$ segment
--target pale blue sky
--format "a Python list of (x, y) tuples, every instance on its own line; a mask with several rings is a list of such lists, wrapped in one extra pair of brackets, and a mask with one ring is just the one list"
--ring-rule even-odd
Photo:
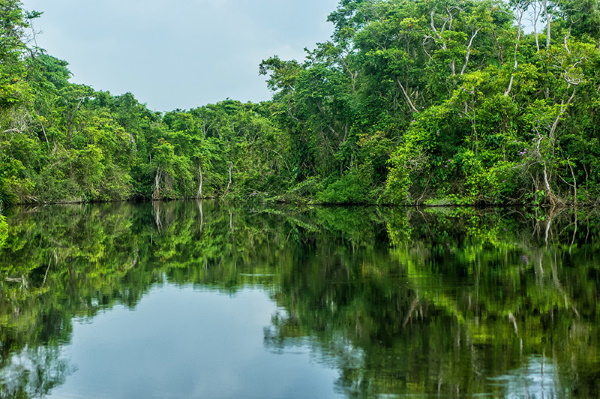
[(52, 55), (68, 61), (74, 76), (72, 82), (88, 84), (98, 90), (107, 90), (114, 94), (131, 92), (151, 109), (165, 111), (177, 108), (187, 109), (230, 98), (242, 101), (258, 101), (270, 99), (270, 94), (262, 76), (258, 76), (258, 65), (262, 59), (277, 55), (284, 59), (303, 59), (304, 47), (313, 48), (316, 43), (328, 40), (334, 28), (326, 20), (327, 15), (336, 9), (338, 0), (51, 0), (22, 0), (26, 10), (44, 11), (44, 15), (34, 22), (35, 29), (42, 32), (37, 36), (37, 43)]

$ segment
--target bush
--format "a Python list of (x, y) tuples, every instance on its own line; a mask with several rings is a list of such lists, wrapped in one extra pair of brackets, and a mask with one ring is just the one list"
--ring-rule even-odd
[(357, 204), (372, 203), (373, 199), (370, 191), (372, 178), (369, 174), (353, 168), (339, 179), (330, 184), (316, 195), (316, 202), (326, 204)]

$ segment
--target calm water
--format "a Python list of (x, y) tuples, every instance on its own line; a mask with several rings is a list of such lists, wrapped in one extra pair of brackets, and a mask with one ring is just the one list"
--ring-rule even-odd
[(8, 211), (9, 236), (0, 243), (0, 398), (375, 398), (430, 397), (583, 398), (600, 396), (600, 241), (600, 219), (595, 212), (567, 210), (550, 214), (527, 210), (328, 208), (238, 207), (207, 201), (110, 205), (56, 206)]

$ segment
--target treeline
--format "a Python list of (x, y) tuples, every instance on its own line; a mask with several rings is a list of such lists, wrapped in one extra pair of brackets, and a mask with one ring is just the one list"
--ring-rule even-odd
[(269, 85), (276, 91), (274, 101), (286, 116), (280, 124), (292, 136), (299, 180), (314, 182), (313, 194), (323, 202), (358, 202), (454, 204), (502, 204), (525, 203), (558, 205), (597, 201), (598, 194), (599, 116), (600, 16), (598, 1), (578, 0), (560, 1), (386, 0), (343, 0), (329, 19), (336, 26), (332, 41), (318, 45), (303, 63), (272, 58), (262, 63), (262, 71), (270, 75)]
[(159, 113), (150, 110), (128, 93), (118, 96), (69, 82), (68, 64), (27, 45), (29, 21), (41, 14), (24, 11), (19, 0), (5, 0), (0, 7), (0, 199), (4, 203), (120, 200), (226, 196), (285, 201), (308, 200), (323, 203), (443, 204), (504, 204), (567, 205), (597, 202), (599, 192), (600, 16), (598, 0), (527, 1), (451, 0), (343, 0), (329, 18), (335, 28), (330, 42), (316, 44), (303, 61), (283, 60), (274, 55), (259, 65), (274, 93), (272, 101), (256, 104), (228, 100), (194, 109)]
[(43, 50), (26, 46), (30, 20), (40, 14), (24, 12), (19, 1), (9, 0), (0, 6), (1, 33), (0, 72), (0, 200), (5, 204), (31, 202), (80, 202), (136, 199), (156, 199), (223, 196), (231, 193), (257, 195), (267, 190), (280, 191), (287, 172), (287, 137), (271, 122), (273, 104), (244, 104), (231, 100), (186, 111), (177, 110), (164, 113), (151, 111), (128, 93), (117, 96), (84, 85), (71, 83), (67, 62), (54, 58)]

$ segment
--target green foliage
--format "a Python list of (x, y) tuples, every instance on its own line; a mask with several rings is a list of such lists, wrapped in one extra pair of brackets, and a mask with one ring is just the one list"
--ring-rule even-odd
[(28, 20), (37, 17), (38, 13), (27, 14), (23, 11), (19, 0), (4, 0), (0, 5), (0, 110), (17, 105), (19, 105), (30, 99), (30, 92), (29, 87), (24, 79), (25, 75), (25, 69), (21, 59), (21, 55), (25, 48), (24, 40), (25, 38), (25, 30), (28, 26)]
[[(117, 96), (69, 81), (68, 63), (26, 45), (29, 20), (41, 14), (24, 12), (18, 0), (7, 0), (0, 7), (0, 199), (6, 203), (210, 197), (262, 200), (272, 199), (343, 203), (418, 204), (422, 203), (567, 205), (596, 202), (600, 192), (599, 108), (600, 59), (597, 3), (585, 0), (552, 2), (547, 9), (542, 1), (505, 3), (493, 0), (432, 0), (413, 2), (402, 0), (343, 0), (329, 18), (335, 29), (330, 41), (318, 44), (300, 61), (268, 57), (259, 66), (259, 73), (267, 76), (267, 86), (274, 92), (272, 101), (256, 104), (227, 100), (193, 109), (154, 113), (129, 93)], [(537, 21), (532, 33), (519, 28), (526, 19)]]
[(4, 216), (0, 214), (0, 248), (2, 248), (8, 236), (8, 225)]
[(372, 183), (372, 178), (367, 171), (353, 169), (344, 174), (341, 178), (327, 185), (325, 189), (317, 193), (316, 198), (317, 202), (325, 204), (359, 204), (372, 203), (373, 199), (370, 192)]
[[(384, 1), (344, 1), (330, 17), (336, 28), (332, 42), (321, 44), (309, 53), (303, 65), (294, 67), (293, 80), (284, 78), (282, 60), (268, 62), (274, 98), (286, 113), (281, 122), (292, 138), (292, 145), (298, 155), (299, 181), (312, 177), (330, 184), (331, 177), (364, 165), (377, 166), (373, 183), (383, 194), (378, 201), (384, 203), (411, 204), (453, 197), (452, 202), (468, 204), (529, 203), (528, 193), (545, 190), (546, 202), (552, 205), (577, 202), (586, 197), (589, 203), (595, 198), (588, 189), (581, 195), (581, 186), (597, 188), (596, 178), (589, 173), (595, 160), (582, 161), (576, 154), (594, 151), (584, 143), (595, 143), (597, 139), (596, 119), (598, 99), (597, 84), (598, 48), (593, 27), (587, 22), (599, 17), (597, 7), (589, 4), (553, 4), (553, 15), (561, 15), (562, 22), (550, 25), (556, 37), (544, 48), (540, 32), (525, 33), (514, 27), (523, 12), (542, 20), (541, 2), (510, 4), (491, 1), (414, 2), (388, 0)], [(376, 154), (369, 146), (356, 145), (370, 137), (385, 137), (386, 148)], [(326, 199), (335, 199), (328, 193)]]

